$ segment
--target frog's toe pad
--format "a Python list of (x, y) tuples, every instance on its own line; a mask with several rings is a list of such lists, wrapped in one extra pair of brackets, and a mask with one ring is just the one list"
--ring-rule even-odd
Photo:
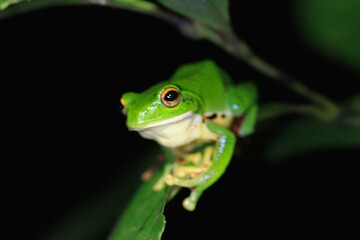
[(196, 206), (196, 203), (193, 201), (192, 201), (190, 197), (186, 198), (185, 198), (182, 203), (183, 207), (187, 210), (190, 211), (194, 211)]
[(156, 191), (161, 191), (165, 186), (164, 180), (162, 179), (160, 180), (153, 186), (153, 190)]
[(164, 178), (165, 181), (167, 185), (172, 186), (170, 185), (175, 185), (176, 183), (176, 179), (173, 175), (169, 174), (166, 174)]

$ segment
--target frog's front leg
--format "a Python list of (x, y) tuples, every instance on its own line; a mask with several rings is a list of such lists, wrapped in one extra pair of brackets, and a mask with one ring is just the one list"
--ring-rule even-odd
[[(183, 163), (181, 164), (177, 164), (174, 168), (174, 170), (172, 174), (167, 174), (165, 177), (165, 182), (169, 185), (176, 185), (176, 184), (179, 179), (190, 178), (194, 178), (196, 177), (203, 172), (204, 172), (208, 169), (211, 164), (211, 159), (213, 152), (214, 146), (207, 146), (204, 150), (203, 152), (189, 153), (184, 155)], [(187, 163), (192, 163), (192, 165), (188, 167)]]
[[(182, 166), (186, 163), (192, 162), (196, 165), (200, 164), (201, 158), (201, 152), (193, 153), (185, 153), (182, 151), (176, 151), (176, 149), (172, 149), (162, 146), (164, 152), (166, 156), (166, 161), (163, 167), (162, 171), (162, 175), (153, 188), (155, 191), (159, 191), (164, 187), (164, 183), (170, 186), (172, 185), (176, 185), (176, 179), (183, 177), (190, 174), (195, 174), (196, 172), (200, 172), (204, 171), (209, 164), (207, 163), (211, 160), (205, 161), (202, 165), (204, 166), (195, 166), (191, 167), (187, 166)], [(147, 174), (147, 172), (144, 173)]]
[(236, 141), (234, 133), (227, 129), (208, 121), (207, 126), (210, 131), (218, 136), (213, 153), (212, 158), (211, 166), (204, 172), (195, 178), (189, 180), (176, 178), (175, 185), (191, 188), (192, 190), (190, 196), (183, 201), (183, 207), (191, 212), (195, 209), (197, 202), (201, 196), (204, 190), (205, 190), (215, 183), (222, 175), (225, 171), (232, 157)]

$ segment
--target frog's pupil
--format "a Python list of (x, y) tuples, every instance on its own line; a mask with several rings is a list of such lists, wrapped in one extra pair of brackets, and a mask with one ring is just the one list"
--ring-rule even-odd
[(178, 98), (178, 93), (174, 90), (170, 90), (172, 91), (167, 92), (165, 96), (165, 100), (168, 101), (172, 101), (176, 100), (177, 96)]

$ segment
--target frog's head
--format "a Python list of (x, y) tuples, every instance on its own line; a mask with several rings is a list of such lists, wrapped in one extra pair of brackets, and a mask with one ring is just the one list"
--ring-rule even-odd
[(172, 84), (166, 83), (160, 83), (152, 87), (141, 93), (137, 93), (129, 92), (124, 94), (121, 99), (121, 103), (123, 108), (122, 112), (127, 116), (126, 126), (131, 130), (139, 131), (145, 128), (158, 126), (180, 121), (190, 115), (199, 111), (200, 107), (199, 98), (191, 92), (182, 89), (178, 86)]

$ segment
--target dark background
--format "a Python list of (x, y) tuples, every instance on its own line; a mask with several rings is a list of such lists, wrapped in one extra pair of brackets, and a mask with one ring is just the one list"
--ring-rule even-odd
[[(101, 197), (104, 191), (115, 182), (125, 183), (129, 193), (116, 198), (128, 199), (135, 188), (127, 178), (140, 161), (137, 157), (142, 151), (157, 146), (133, 133), (129, 133), (125, 126), (125, 119), (118, 110), (119, 99), (122, 93), (129, 91), (141, 91), (159, 81), (167, 80), (179, 64), (210, 58), (226, 69), (235, 80), (254, 79), (259, 85), (261, 102), (278, 101), (301, 102), (305, 100), (232, 58), (208, 42), (187, 40), (172, 27), (163, 21), (128, 11), (97, 7), (61, 7), (28, 13), (0, 21), (1, 37), (1, 73), (4, 114), (5, 150), (10, 153), (2, 160), (11, 164), (11, 175), (5, 182), (16, 194), (7, 195), (10, 201), (16, 204), (15, 225), (24, 230), (28, 238), (39, 237), (54, 227), (62, 219), (83, 206), (90, 199)], [(304, 154), (287, 160), (279, 164), (268, 164), (262, 150), (282, 123), (292, 118), (283, 118), (268, 131), (260, 132), (244, 141), (242, 155), (233, 159), (226, 174), (201, 197), (196, 213), (189, 213), (182, 209), (181, 202), (189, 193), (184, 189), (166, 208), (165, 213), (167, 221), (164, 239), (203, 239), (220, 234), (224, 240), (236, 236), (240, 238), (264, 234), (269, 237), (319, 236), (351, 233), (357, 223), (351, 219), (359, 213), (358, 195), (358, 149), (340, 150), (332, 149)], [(261, 2), (261, 9), (258, 1), (231, 1), (231, 17), (236, 32), (251, 45), (254, 51), (283, 70), (300, 79), (312, 88), (336, 100), (357, 93), (359, 88), (354, 86), (359, 77), (317, 55), (303, 43), (299, 37), (290, 14), (291, 1)], [(104, 238), (115, 220), (116, 214), (108, 220), (104, 231), (87, 240)]]

